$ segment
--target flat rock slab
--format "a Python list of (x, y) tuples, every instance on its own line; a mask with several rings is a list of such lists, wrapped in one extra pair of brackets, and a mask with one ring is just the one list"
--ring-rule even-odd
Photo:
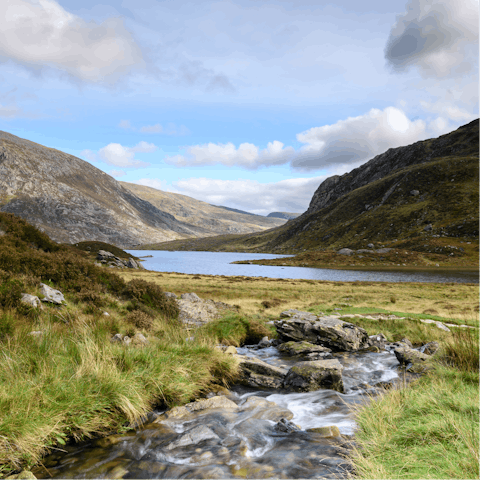
[(325, 388), (343, 392), (344, 388), (342, 376), (343, 367), (337, 359), (325, 360), (301, 362), (290, 368), (284, 380), (284, 386), (294, 391), (303, 392), (312, 391)]
[(306, 312), (301, 312), (309, 315), (294, 315), (290, 318), (276, 321), (275, 324), (279, 338), (285, 341), (304, 341), (326, 347), (334, 351), (356, 351), (369, 347), (369, 337), (366, 331), (362, 328), (333, 316), (324, 316), (318, 317)]
[(320, 345), (316, 345), (309, 342), (303, 341), (298, 342), (291, 341), (282, 344), (277, 347), (279, 351), (287, 355), (294, 356), (306, 355), (315, 354), (323, 354), (327, 355), (331, 353), (331, 349), (324, 347)]
[(287, 370), (274, 366), (255, 358), (238, 355), (236, 357), (240, 362), (239, 368), (240, 374), (239, 383), (245, 385), (254, 387), (271, 388), (277, 389), (282, 387)]

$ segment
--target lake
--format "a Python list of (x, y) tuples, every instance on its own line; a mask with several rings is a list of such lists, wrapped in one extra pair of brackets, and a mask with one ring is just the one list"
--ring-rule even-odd
[(130, 250), (131, 254), (140, 257), (153, 255), (149, 258), (144, 258), (142, 264), (147, 270), (193, 274), (263, 277), (274, 278), (323, 280), (334, 281), (422, 282), (445, 283), (449, 282), (462, 283), (479, 283), (479, 277), (478, 272), (451, 272), (441, 271), (437, 272), (413, 271), (364, 271), (294, 267), (267, 266), (259, 265), (231, 264), (231, 262), (240, 261), (289, 257), (293, 255), (280, 255), (228, 252), (168, 251)]

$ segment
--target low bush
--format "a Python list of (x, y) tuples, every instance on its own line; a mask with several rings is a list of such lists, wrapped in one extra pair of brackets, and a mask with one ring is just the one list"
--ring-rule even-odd
[(153, 318), (146, 313), (140, 310), (134, 310), (128, 314), (125, 318), (126, 322), (127, 322), (139, 329), (150, 330), (153, 325)]
[(10, 279), (1, 284), (0, 285), (0, 306), (7, 308), (12, 308), (16, 307), (20, 305), (22, 289), (23, 289), (23, 284), (18, 280), (14, 279)]

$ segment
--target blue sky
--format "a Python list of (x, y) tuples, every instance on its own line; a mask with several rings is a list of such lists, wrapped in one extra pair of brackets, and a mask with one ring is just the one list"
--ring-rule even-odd
[(396, 0), (340, 1), (280, 0), (259, 2), (249, 0), (191, 1), (125, 0), (121, 1), (63, 0), (4, 0), (0, 21), (0, 129), (80, 157), (118, 179), (183, 194), (212, 203), (264, 214), (274, 211), (304, 212), (317, 186), (328, 176), (348, 172), (387, 149), (447, 133), (478, 117), (478, 0)]

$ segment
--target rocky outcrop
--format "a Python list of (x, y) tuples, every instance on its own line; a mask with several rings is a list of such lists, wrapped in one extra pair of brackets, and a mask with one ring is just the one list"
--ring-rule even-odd
[(278, 320), (275, 324), (279, 338), (285, 341), (305, 341), (326, 347), (335, 351), (354, 351), (369, 347), (369, 338), (367, 332), (362, 328), (333, 316), (326, 316), (318, 317), (307, 312), (302, 312), (291, 317)]
[(284, 386), (294, 391), (305, 392), (317, 390), (321, 388), (325, 388), (343, 392), (344, 390), (342, 375), (343, 366), (335, 359), (327, 360), (299, 362), (289, 370), (284, 380)]
[(123, 259), (119, 258), (112, 253), (104, 250), (99, 250), (97, 256), (97, 261), (110, 267), (123, 268), (132, 268), (136, 269), (140, 268), (144, 269), (140, 262), (137, 263), (133, 258)]

